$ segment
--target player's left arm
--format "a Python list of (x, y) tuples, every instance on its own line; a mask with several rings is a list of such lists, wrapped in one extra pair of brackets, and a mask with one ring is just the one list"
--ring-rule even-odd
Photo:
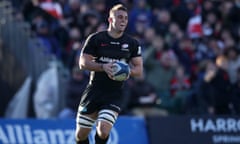
[(133, 45), (132, 53), (131, 54), (131, 58), (129, 62), (129, 63), (131, 70), (130, 76), (137, 77), (142, 76), (143, 74), (143, 65), (142, 52), (141, 47), (138, 41), (136, 40), (134, 40)]
[(142, 76), (143, 72), (143, 61), (141, 56), (136, 56), (138, 57), (133, 57), (130, 61), (131, 72), (130, 75), (131, 76), (135, 77)]

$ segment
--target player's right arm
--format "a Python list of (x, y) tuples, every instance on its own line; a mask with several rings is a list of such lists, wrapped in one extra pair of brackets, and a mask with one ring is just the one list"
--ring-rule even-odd
[(102, 64), (104, 63), (98, 63), (94, 61), (94, 57), (92, 55), (84, 53), (81, 53), (79, 61), (79, 65), (80, 69), (85, 69), (91, 71), (104, 71), (108, 74), (111, 75), (112, 71), (112, 63), (108, 63)]
[(80, 69), (84, 69), (92, 71), (103, 71), (103, 64), (92, 61), (94, 60), (92, 55), (84, 53), (81, 53), (79, 61), (79, 65)]
[(91, 71), (104, 71), (109, 75), (113, 74), (112, 73), (112, 68), (111, 70), (112, 64), (113, 63), (106, 63), (106, 64), (95, 62), (95, 58), (97, 54), (96, 55), (96, 50), (98, 46), (97, 45), (96, 39), (96, 35), (93, 34), (88, 37), (82, 49), (79, 60), (79, 65), (80, 69), (83, 69)]

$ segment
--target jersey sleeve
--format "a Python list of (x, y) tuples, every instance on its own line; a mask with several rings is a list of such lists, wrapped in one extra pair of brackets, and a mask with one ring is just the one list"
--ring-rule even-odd
[(96, 46), (97, 48), (96, 43), (96, 36), (93, 34), (89, 36), (88, 37), (85, 42), (82, 49), (82, 53), (90, 54), (91, 55), (96, 56)]
[(142, 55), (142, 50), (140, 49), (142, 49), (138, 41), (136, 40), (134, 40), (133, 43), (133, 49), (131, 55), (131, 57), (137, 57)]

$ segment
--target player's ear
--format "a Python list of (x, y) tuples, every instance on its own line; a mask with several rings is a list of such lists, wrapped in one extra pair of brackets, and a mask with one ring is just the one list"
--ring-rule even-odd
[(113, 20), (112, 17), (109, 17), (108, 20), (109, 23), (112, 23)]

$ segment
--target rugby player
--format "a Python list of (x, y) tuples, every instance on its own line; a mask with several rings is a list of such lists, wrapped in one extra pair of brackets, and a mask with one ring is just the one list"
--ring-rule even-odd
[(127, 8), (121, 4), (117, 4), (110, 9), (109, 13), (108, 22), (109, 22), (108, 29), (105, 31), (97, 32), (89, 35), (84, 44), (82, 51), (80, 55), (79, 63), (80, 69), (90, 70), (90, 78), (89, 83), (84, 92), (81, 99), (78, 110), (78, 114), (76, 120), (76, 144), (89, 144), (88, 136), (95, 123), (96, 125), (96, 131), (95, 140), (96, 144), (106, 144), (111, 130), (118, 116), (121, 111), (123, 103), (122, 91), (123, 83), (122, 81), (116, 81), (112, 79), (113, 74), (112, 67), (114, 61), (123, 61), (129, 64), (131, 69), (130, 76), (141, 76), (143, 69), (143, 65), (141, 53), (141, 48), (137, 40), (128, 35), (124, 31), (127, 26), (128, 22), (128, 17)]

